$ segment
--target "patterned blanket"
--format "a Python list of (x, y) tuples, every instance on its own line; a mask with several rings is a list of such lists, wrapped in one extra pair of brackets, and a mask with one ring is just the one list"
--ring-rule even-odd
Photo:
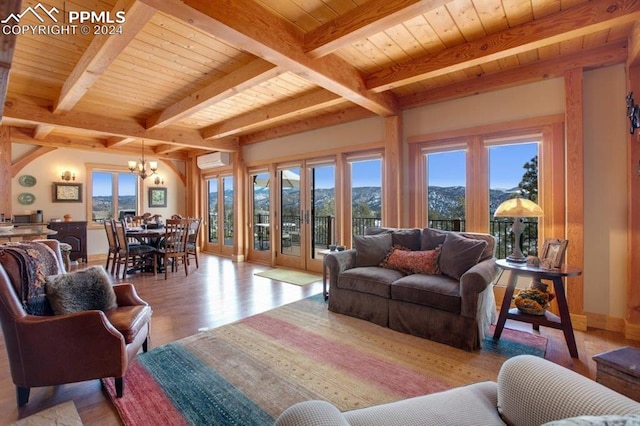
[(20, 275), (23, 279), (19, 286), (22, 290), (19, 296), (22, 300), (23, 306), (26, 312), (31, 315), (54, 315), (46, 296), (45, 290), (46, 276), (53, 275), (60, 273), (59, 265), (55, 253), (46, 245), (41, 243), (24, 241), (20, 242), (7, 243), (0, 246), (0, 257), (7, 255), (13, 257), (17, 262), (20, 268)]

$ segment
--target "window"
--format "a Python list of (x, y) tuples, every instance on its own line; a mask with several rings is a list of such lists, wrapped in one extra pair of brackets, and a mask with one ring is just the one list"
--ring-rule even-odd
[(97, 168), (90, 170), (89, 176), (91, 176), (90, 195), (91, 202), (90, 207), (90, 215), (93, 223), (104, 223), (104, 221), (112, 219), (121, 219), (128, 215), (136, 215), (138, 203), (138, 176), (127, 171), (118, 171)]
[(466, 203), (466, 150), (456, 150), (441, 152), (425, 153), (425, 162), (427, 173), (427, 207), (428, 227), (447, 230), (462, 231), (465, 229)]
[(381, 226), (382, 200), (382, 160), (379, 158), (375, 159), (363, 160), (356, 160), (350, 161), (351, 185), (351, 195), (352, 235), (363, 235), (367, 227)]

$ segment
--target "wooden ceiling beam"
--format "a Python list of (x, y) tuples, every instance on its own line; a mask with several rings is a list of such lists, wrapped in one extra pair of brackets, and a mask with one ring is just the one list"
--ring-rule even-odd
[(246, 135), (240, 136), (240, 145), (245, 145), (257, 143), (294, 134), (300, 133), (320, 128), (332, 126), (370, 117), (374, 115), (372, 112), (361, 107), (352, 107), (333, 113), (329, 113), (306, 119), (300, 121), (271, 128)]
[(11, 175), (13, 179), (19, 174), (21, 170), (33, 161), (38, 158), (50, 152), (55, 151), (58, 147), (48, 146), (39, 146), (38, 148), (28, 153), (22, 157), (12, 164), (11, 169)]
[(74, 107), (106, 70), (117, 57), (128, 45), (154, 14), (156, 10), (137, 0), (118, 0), (112, 11), (112, 15), (119, 11), (126, 11), (126, 19), (122, 26), (122, 34), (106, 35), (95, 35), (87, 49), (63, 85), (61, 92), (54, 105), (53, 112), (58, 113), (65, 111), (69, 111)]
[(333, 93), (320, 89), (302, 96), (260, 108), (203, 129), (201, 132), (205, 139), (226, 137), (235, 135), (239, 133), (253, 128), (270, 124), (289, 118), (299, 116), (309, 112), (325, 108), (345, 102), (341, 97)]
[(444, 5), (452, 0), (370, 0), (362, 5), (324, 24), (305, 34), (304, 41), (305, 52), (310, 56), (315, 58), (325, 56), (346, 45), (363, 40), (372, 35), (378, 33), (428, 11)]
[(512, 68), (508, 70), (497, 72), (493, 74), (484, 74), (472, 80), (457, 82), (444, 86), (405, 96), (399, 99), (402, 108), (407, 109), (465, 97), (543, 80), (562, 77), (567, 70), (582, 68), (586, 69), (603, 67), (622, 63), (626, 60), (627, 54), (626, 40), (614, 44), (602, 46), (565, 56), (558, 57), (554, 59)]
[(178, 102), (148, 118), (146, 122), (147, 129), (158, 127), (163, 127), (206, 108), (279, 75), (282, 71), (273, 64), (258, 58), (237, 70), (217, 80), (208, 86), (190, 95)]
[(38, 105), (36, 100), (24, 96), (8, 98), (5, 104), (5, 112), (2, 123), (15, 126), (26, 125), (30, 126), (44, 124), (70, 129), (82, 133), (93, 133), (105, 138), (112, 137), (144, 139), (191, 148), (198, 148), (213, 151), (233, 151), (240, 149), (238, 145), (225, 140), (213, 141), (204, 140), (199, 131), (182, 127), (178, 128), (169, 127), (162, 129), (154, 129), (148, 130), (134, 119), (118, 119), (110, 117), (72, 111), (62, 114), (55, 114), (43, 105)]
[(110, 148), (113, 148), (125, 146), (136, 139), (133, 138), (125, 137), (109, 137), (104, 145)]
[(640, 65), (640, 23), (636, 23), (633, 27), (631, 33), (629, 37), (629, 44), (627, 64), (627, 68), (629, 68)]
[[(30, 144), (52, 149), (59, 148), (65, 148), (108, 153), (114, 153), (133, 156), (137, 156), (141, 153), (140, 149), (134, 147), (115, 150), (106, 146), (106, 141), (102, 139), (50, 135), (43, 139), (35, 139), (27, 129), (12, 127), (11, 138), (12, 142)], [(151, 148), (145, 148), (145, 156), (149, 155), (153, 155), (164, 158), (168, 158), (170, 156), (154, 152)], [(183, 153), (173, 153), (170, 158), (175, 160), (186, 160), (187, 155)]]
[(43, 139), (52, 132), (55, 128), (55, 126), (43, 124), (40, 124), (35, 128), (34, 133), (34, 138), (37, 139)]
[[(0, 33), (0, 119), (3, 113), (4, 103), (7, 93), (9, 76), (9, 72), (11, 68), (17, 35)], [(0, 3), (0, 16), (7, 17), (11, 14), (16, 14), (20, 13), (21, 4), (21, 0), (6, 0)]]
[(393, 65), (371, 74), (366, 78), (366, 85), (369, 90), (378, 92), (459, 71), (490, 61), (502, 59), (528, 51), (554, 44), (618, 25), (634, 22), (640, 19), (640, 3), (636, 0), (593, 0), (537, 20), (484, 37), (478, 40), (445, 50), (439, 53)]
[(298, 28), (281, 18), (276, 16), (252, 0), (235, 0), (222, 5), (206, 0), (140, 0), (159, 10), (185, 22), (216, 38), (221, 39), (268, 61), (350, 101), (382, 116), (397, 115), (399, 111), (395, 96), (390, 93), (374, 93), (366, 89), (363, 77), (358, 70), (337, 56), (331, 55), (316, 59), (310, 58), (303, 50), (304, 35)]

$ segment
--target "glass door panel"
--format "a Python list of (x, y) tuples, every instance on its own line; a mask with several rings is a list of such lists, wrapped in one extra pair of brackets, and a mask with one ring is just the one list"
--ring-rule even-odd
[(269, 172), (257, 172), (250, 175), (251, 189), (251, 204), (250, 208), (252, 212), (251, 221), (251, 225), (253, 232), (250, 233), (250, 258), (257, 258), (265, 260), (269, 260), (272, 245), (271, 238), (270, 203), (270, 180)]
[(234, 244), (234, 189), (232, 176), (226, 176), (222, 178), (223, 182), (223, 200), (221, 200), (223, 204), (223, 216), (224, 214), (223, 231), (224, 236), (223, 245), (226, 246), (233, 246)]
[[(382, 160), (379, 158), (367, 160), (355, 160), (350, 162), (351, 170), (351, 197), (352, 235), (363, 235), (367, 227), (381, 226), (382, 186)], [(339, 241), (336, 243), (344, 245), (344, 242)]]
[[(336, 220), (335, 185), (335, 164), (314, 165), (308, 168), (310, 201), (310, 222), (308, 243), (309, 251), (308, 262), (321, 262), (323, 257), (319, 252), (327, 249), (330, 245), (335, 243), (337, 238)], [(317, 265), (321, 268), (320, 264)]]
[(218, 178), (207, 179), (208, 195), (208, 215), (209, 219), (208, 234), (208, 242), (215, 245), (219, 245), (219, 231), (218, 208)]

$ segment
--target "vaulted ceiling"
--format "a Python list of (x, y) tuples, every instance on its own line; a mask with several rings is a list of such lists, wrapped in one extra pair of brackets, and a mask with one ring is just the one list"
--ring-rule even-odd
[[(0, 5), (0, 21), (14, 13), (15, 18), (2, 25), (54, 26), (53, 21), (38, 21), (43, 10), (58, 10), (58, 25), (67, 25), (65, 13), (74, 10), (109, 11), (110, 17), (127, 16), (123, 23), (88, 26), (88, 35), (78, 23), (74, 34), (46, 34), (24, 31), (13, 37), (3, 30), (0, 48), (0, 93), (5, 96), (1, 125), (11, 126), (11, 140), (50, 148), (61, 147), (138, 153), (143, 140), (147, 153), (161, 158), (182, 159), (212, 151), (234, 151), (242, 145), (376, 115), (385, 117), (398, 114), (401, 110), (564, 75), (565, 70), (579, 68), (590, 69), (625, 62), (630, 54), (627, 47), (640, 16), (640, 2), (633, 0), (275, 0), (45, 0), (40, 2), (9, 0)], [(114, 34), (94, 34), (95, 30)]]

